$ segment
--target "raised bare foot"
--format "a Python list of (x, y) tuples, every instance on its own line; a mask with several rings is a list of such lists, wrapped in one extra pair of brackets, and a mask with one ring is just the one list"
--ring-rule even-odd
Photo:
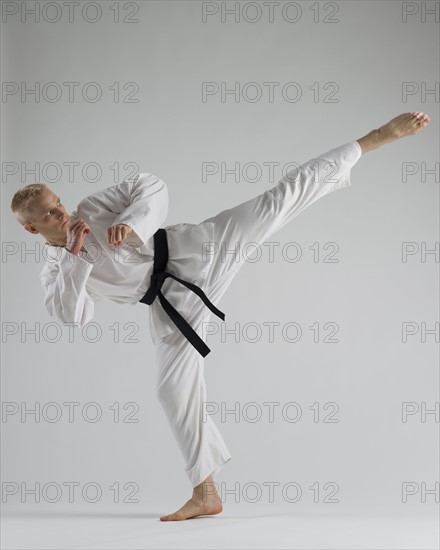
[(429, 116), (422, 112), (411, 112), (409, 113), (404, 113), (398, 116), (379, 128), (380, 140), (384, 143), (388, 143), (400, 138), (418, 133), (429, 124), (430, 120)]
[(178, 521), (192, 518), (203, 515), (212, 515), (220, 513), (223, 509), (221, 499), (218, 494), (212, 494), (203, 499), (199, 499), (194, 496), (183, 505), (179, 510), (172, 514), (160, 517), (160, 521)]
[(389, 143), (403, 137), (415, 134), (426, 127), (430, 121), (429, 116), (422, 112), (410, 112), (401, 114), (379, 128), (373, 130), (361, 138), (357, 140), (361, 148), (363, 153), (373, 150), (387, 143)]

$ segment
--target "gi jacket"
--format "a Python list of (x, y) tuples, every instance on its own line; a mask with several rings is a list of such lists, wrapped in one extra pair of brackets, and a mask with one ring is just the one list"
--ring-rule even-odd
[[(84, 198), (70, 216), (71, 220), (82, 218), (89, 226), (91, 231), (84, 239), (84, 250), (75, 256), (63, 247), (47, 245), (47, 258), (40, 275), (40, 280), (45, 293), (44, 304), (50, 315), (60, 321), (82, 327), (93, 319), (95, 303), (101, 300), (108, 300), (118, 303), (136, 305), (150, 286), (150, 278), (153, 271), (154, 249), (153, 235), (161, 226), (167, 230), (169, 253), (168, 270), (173, 273), (202, 287), (209, 269), (212, 256), (202, 254), (202, 243), (213, 241), (213, 223), (205, 223), (199, 225), (184, 223), (163, 227), (168, 213), (169, 196), (166, 183), (152, 173), (140, 173), (131, 181), (125, 180), (121, 183), (94, 193)], [(150, 307), (150, 332), (155, 342), (157, 325), (162, 325), (161, 336), (176, 330), (157, 299)], [(124, 223), (134, 230), (120, 246), (108, 245), (107, 232), (109, 227)], [(175, 293), (175, 305), (184, 305), (179, 289), (168, 278), (163, 287), (164, 294), (169, 289), (166, 296), (173, 304), (173, 288)], [(201, 299), (186, 289), (184, 301), (189, 308), (194, 301)]]

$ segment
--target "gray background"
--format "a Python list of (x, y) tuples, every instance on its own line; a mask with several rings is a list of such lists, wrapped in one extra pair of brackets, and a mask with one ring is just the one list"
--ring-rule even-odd
[[(20, 186), (42, 180), (60, 195), (69, 212), (87, 194), (122, 181), (134, 168), (160, 176), (170, 188), (170, 205), (167, 223), (198, 222), (265, 191), (280, 179), (287, 162), (301, 162), (363, 135), (404, 111), (427, 111), (432, 121), (425, 131), (364, 155), (352, 169), (352, 186), (325, 197), (277, 233), (274, 261), (270, 262), (267, 247), (261, 247), (261, 258), (244, 266), (217, 307), (226, 313), (226, 329), (239, 324), (240, 341), (218, 334), (207, 339), (212, 352), (205, 360), (208, 400), (231, 409), (239, 402), (240, 418), (213, 416), (233, 457), (215, 480), (231, 490), (239, 483), (240, 502), (224, 497), (224, 508), (255, 511), (282, 509), (285, 513), (337, 514), (378, 512), (430, 516), (439, 511), (432, 494), (423, 503), (420, 492), (402, 503), (402, 482), (425, 483), (429, 490), (438, 482), (438, 148), (438, 19), (419, 13), (402, 22), (402, 2), (338, 2), (335, 10), (320, 3), (316, 22), (309, 2), (299, 2), (303, 10), (295, 24), (284, 20), (279, 6), (271, 23), (266, 9), (256, 23), (213, 15), (202, 23), (202, 1), (138, 2), (137, 23), (113, 23), (109, 3), (101, 2), (102, 18), (92, 25), (79, 17), (69, 24), (65, 10), (59, 23), (21, 21), (17, 14), (2, 24), (2, 81), (28, 84), (58, 82), (64, 91), (59, 102), (9, 96), (2, 102), (2, 403), (60, 403), (64, 413), (58, 423), (2, 415), (2, 482), (97, 482), (104, 489), (100, 503), (67, 502), (66, 492), (56, 505), (11, 497), (2, 509), (22, 513), (35, 510), (131, 513), (149, 510), (156, 514), (174, 511), (191, 495), (184, 463), (154, 392), (155, 368), (146, 307), (99, 302), (94, 319), (103, 333), (97, 343), (88, 342), (77, 328), (70, 344), (68, 329), (47, 314), (39, 281), (44, 239), (27, 234), (10, 214), (10, 200)], [(202, 82), (261, 84), (261, 101), (221, 99), (219, 94), (202, 101)], [(202, 163), (259, 163), (263, 172), (256, 182), (217, 175), (202, 181)], [(86, 422), (78, 411), (72, 424), (67, 417), (66, 401), (99, 403), (104, 413), (99, 423)], [(114, 503), (107, 487), (116, 482), (139, 484), (138, 504)], [(139, 423), (113, 422), (109, 405), (137, 402)], [(124, 83), (135, 82), (139, 87), (135, 103), (114, 102), (109, 87), (117, 81), (125, 98)], [(23, 173), (22, 165), (28, 168), (56, 163), (62, 170), (58, 180)], [(79, 91), (85, 82), (98, 82), (104, 93), (97, 103), (86, 102)], [(420, 411), (402, 423), (402, 402), (437, 410), (423, 421)], [(295, 505), (282, 497), (281, 487), (291, 481), (301, 485), (302, 498)], [(292, 321), (301, 325), (302, 338), (293, 344), (284, 339), (279, 328)], [(302, 418), (294, 424), (285, 420), (280, 409), (290, 401), (302, 407)], [(303, 92), (298, 102), (284, 101), (280, 88), (295, 81)], [(284, 245), (296, 242), (303, 252), (298, 262), (288, 262), (281, 252)], [(83, 178), (81, 168), (92, 161), (103, 170), (95, 183)], [(323, 422), (329, 402), (338, 403), (337, 423)], [(402, 342), (402, 323), (416, 323), (417, 334)], [(402, 243), (410, 242), (419, 250), (403, 262)], [(252, 504), (256, 491), (242, 489), (249, 481), (262, 487), (261, 500)], [(263, 418), (254, 423), (255, 409), (242, 410), (250, 401), (260, 404)], [(63, 82), (81, 82), (70, 103)], [(412, 82), (419, 91), (406, 99), (402, 93), (403, 82)], [(279, 82), (272, 103), (262, 82)], [(413, 162), (416, 173), (403, 180), (404, 163)], [(278, 402), (273, 423), (263, 402)], [(273, 503), (269, 502), (267, 482), (278, 482)], [(264, 323), (279, 323), (272, 343)], [(245, 324), (256, 323), (262, 330), (260, 341), (252, 342), (256, 331)], [(66, 162), (80, 163), (73, 178), (69, 178)], [(278, 162), (272, 181), (263, 163)], [(422, 340), (421, 323), (437, 331)], [(320, 420), (314, 423), (311, 405), (319, 402)], [(39, 342), (25, 332), (38, 324)], [(120, 341), (114, 342), (113, 323), (119, 323)], [(437, 252), (424, 257), (420, 251), (423, 244)], [(4, 170), (15, 163), (19, 173), (8, 176)], [(420, 175), (423, 164), (437, 174)], [(328, 481), (338, 484), (338, 494), (325, 485)], [(319, 483), (318, 503), (310, 487)], [(6, 337), (5, 328), (16, 327), (17, 333)], [(312, 246), (320, 250), (319, 261), (314, 261)], [(423, 83), (437, 95), (420, 92)], [(325, 503), (325, 496), (338, 499), (339, 503)], [(36, 250), (36, 255), (20, 256), (25, 250)], [(118, 164), (120, 172), (115, 176), (110, 167)], [(120, 1), (121, 17), (129, 12)], [(336, 262), (325, 260), (334, 250)], [(337, 323), (337, 333), (325, 323)], [(319, 336), (310, 328), (319, 325)]]

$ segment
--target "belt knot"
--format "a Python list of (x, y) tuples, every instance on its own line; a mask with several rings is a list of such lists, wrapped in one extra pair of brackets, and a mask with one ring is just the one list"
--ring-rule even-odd
[(164, 281), (166, 277), (166, 273), (167, 272), (163, 271), (161, 272), (152, 274), (151, 279), (151, 285), (155, 294), (162, 288)]

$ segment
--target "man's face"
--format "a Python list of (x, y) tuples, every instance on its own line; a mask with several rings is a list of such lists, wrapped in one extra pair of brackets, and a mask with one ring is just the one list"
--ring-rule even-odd
[(25, 224), (24, 228), (28, 231), (35, 234), (41, 233), (47, 240), (50, 243), (54, 242), (58, 243), (67, 237), (67, 227), (70, 223), (69, 215), (61, 202), (60, 197), (49, 190), (43, 190), (38, 197), (33, 198), (29, 203), (28, 208), (29, 216), (31, 221)]

